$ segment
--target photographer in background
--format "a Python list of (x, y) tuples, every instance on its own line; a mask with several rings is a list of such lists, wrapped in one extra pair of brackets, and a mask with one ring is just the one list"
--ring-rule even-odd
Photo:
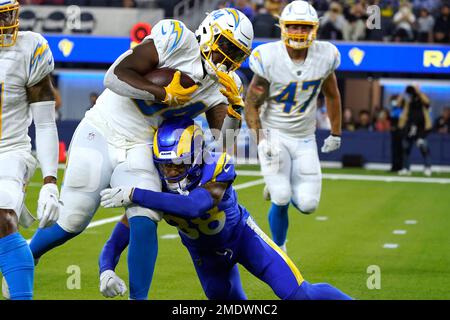
[(430, 100), (425, 94), (420, 91), (418, 87), (410, 85), (406, 87), (406, 95), (399, 96), (400, 104), (403, 104), (404, 108), (399, 120), (399, 127), (403, 132), (403, 169), (399, 171), (399, 175), (411, 175), (409, 158), (413, 144), (415, 143), (419, 149), (424, 159), (425, 168), (423, 173), (427, 176), (431, 176), (431, 162), (430, 153), (426, 137), (432, 128), (432, 122), (428, 110), (430, 104)]

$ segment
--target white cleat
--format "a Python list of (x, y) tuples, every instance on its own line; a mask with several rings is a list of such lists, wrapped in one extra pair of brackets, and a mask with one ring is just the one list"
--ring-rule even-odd
[(126, 293), (127, 289), (125, 282), (116, 275), (114, 271), (110, 270), (105, 270), (100, 276), (100, 291), (104, 297), (109, 298), (113, 298), (119, 295), (122, 296)]
[(3, 277), (2, 280), (2, 294), (5, 299), (9, 300), (11, 299), (9, 289), (9, 287), (6, 281), (5, 277)]
[(280, 247), (283, 252), (287, 254), (287, 252), (286, 241), (284, 244), (280, 246)]
[(410, 170), (403, 168), (405, 169), (400, 170), (398, 173), (398, 175), (403, 176), (411, 176), (412, 174)]
[(268, 185), (265, 185), (263, 191), (263, 196), (264, 200), (269, 201), (271, 200), (271, 198), (269, 190), (267, 186)]
[(424, 173), (425, 176), (430, 177), (432, 176), (432, 172), (431, 168), (425, 168)]

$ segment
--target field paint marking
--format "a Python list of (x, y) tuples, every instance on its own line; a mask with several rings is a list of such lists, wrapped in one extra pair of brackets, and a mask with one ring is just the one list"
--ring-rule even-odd
[[(423, 183), (431, 183), (446, 184), (450, 184), (450, 178), (436, 178), (414, 177), (402, 177), (390, 176), (368, 175), (344, 174), (322, 174), (323, 179), (336, 180), (345, 180), (368, 181), (395, 182)], [(262, 172), (255, 170), (237, 170), (236, 173), (243, 176), (262, 176)]]
[[(98, 220), (90, 223), (86, 228), (87, 229), (92, 228), (106, 224), (119, 221), (122, 218), (123, 214), (121, 215), (109, 218)], [(256, 185), (264, 183), (264, 179), (259, 179), (257, 180), (239, 184), (233, 187), (235, 188), (233, 189), (238, 190), (248, 188)], [(31, 240), (32, 239), (27, 239), (28, 244)]]
[[(396, 182), (421, 183), (450, 184), (450, 178), (436, 178), (414, 177), (403, 177), (389, 176), (367, 175), (343, 174), (322, 174), (323, 179), (332, 180), (341, 180), (364, 181)], [(237, 170), (236, 173), (242, 176), (262, 176), (261, 171), (251, 170)], [(36, 182), (31, 182), (27, 185), (30, 187), (41, 187), (43, 184)], [(258, 183), (257, 180), (253, 182), (247, 182), (252, 186), (263, 183), (263, 181)], [(246, 187), (238, 187), (241, 185), (237, 185), (234, 189), (238, 190)]]
[(405, 230), (395, 230), (394, 229), (393, 234), (399, 235), (403, 235), (407, 233), (407, 231)]
[(315, 219), (315, 220), (320, 221), (324, 221), (328, 220), (328, 217), (326, 216), (317, 216)]
[(167, 234), (163, 235), (159, 238), (164, 239), (174, 239), (179, 238), (179, 235), (177, 234)]
[(385, 243), (383, 246), (383, 248), (390, 249), (394, 249), (398, 248), (399, 245), (398, 244), (390, 243)]
[(247, 188), (261, 184), (265, 183), (264, 182), (264, 179), (259, 179), (257, 180), (248, 182), (240, 184), (237, 185), (233, 187), (235, 190), (239, 190)]
[(413, 225), (417, 224), (417, 220), (407, 220), (406, 219), (405, 224), (411, 225)]

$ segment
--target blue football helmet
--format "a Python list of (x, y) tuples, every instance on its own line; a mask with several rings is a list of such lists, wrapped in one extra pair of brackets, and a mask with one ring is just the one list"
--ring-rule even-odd
[(201, 178), (201, 170), (204, 142), (203, 131), (190, 117), (176, 117), (164, 121), (159, 127), (154, 136), (153, 149), (153, 158), (164, 187), (170, 192), (181, 193), (185, 193), (197, 186)]

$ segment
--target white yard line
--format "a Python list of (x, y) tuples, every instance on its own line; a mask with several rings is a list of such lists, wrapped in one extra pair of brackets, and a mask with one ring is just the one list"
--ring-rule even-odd
[(396, 249), (400, 246), (398, 244), (392, 243), (385, 243), (383, 246), (383, 248), (388, 249)]
[[(117, 216), (109, 218), (102, 219), (95, 221), (91, 222), (87, 227), (86, 229), (93, 228), (110, 223), (119, 221), (123, 215), (123, 214)], [(264, 179), (260, 179), (240, 184), (234, 186), (234, 189), (237, 190), (248, 188), (257, 185), (264, 183)], [(31, 239), (26, 240), (29, 242)]]
[[(368, 175), (344, 174), (323, 174), (323, 179), (334, 180), (343, 180), (366, 181), (394, 182), (422, 183), (429, 183), (446, 184), (450, 184), (450, 178), (437, 178), (415, 177), (404, 177), (390, 176)], [(262, 176), (261, 171), (251, 170), (237, 170), (236, 173), (242, 176)]]

